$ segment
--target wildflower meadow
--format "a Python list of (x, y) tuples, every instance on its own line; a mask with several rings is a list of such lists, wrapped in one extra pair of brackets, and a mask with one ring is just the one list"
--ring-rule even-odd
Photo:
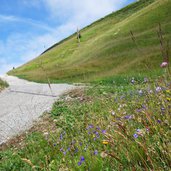
[(171, 147), (170, 140), (171, 134), (170, 129), (171, 97), (171, 85), (170, 74), (167, 65), (163, 70), (163, 75), (154, 79), (146, 78), (139, 80), (136, 78), (127, 78), (125, 85), (106, 84), (96, 85), (87, 88), (75, 90), (64, 96), (54, 104), (52, 111), (48, 115), (52, 118), (52, 122), (56, 125), (56, 128), (47, 132), (33, 132), (27, 135), (24, 145), (20, 149), (12, 148), (1, 152), (0, 154), (2, 165), (0, 170), (80, 170), (100, 171), (119, 170), (170, 170), (171, 157), (170, 154)]

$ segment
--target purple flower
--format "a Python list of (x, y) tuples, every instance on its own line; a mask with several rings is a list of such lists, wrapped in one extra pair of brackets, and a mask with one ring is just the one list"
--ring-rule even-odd
[(53, 146), (56, 146), (58, 144), (54, 143)]
[(145, 109), (147, 109), (147, 107), (143, 104), (142, 103), (142, 108)]
[(63, 138), (63, 135), (61, 133), (60, 135), (60, 140), (64, 139)]
[(102, 130), (102, 133), (105, 134), (106, 132), (106, 130)]
[(98, 155), (98, 151), (96, 149), (94, 152), (94, 155)]
[(84, 156), (81, 156), (80, 161), (84, 162), (85, 160)]
[(64, 151), (63, 154), (66, 155), (66, 151)]
[(123, 118), (128, 119), (132, 119), (132, 115), (127, 115)]
[(88, 127), (89, 129), (94, 128), (94, 127), (91, 123)]
[(163, 106), (161, 109), (161, 113), (164, 114), (165, 114), (165, 108)]
[(99, 133), (97, 131), (93, 132), (97, 135), (99, 135)]
[(78, 166), (80, 166), (85, 160), (84, 156), (81, 156), (80, 159), (79, 163), (78, 161)]
[(141, 132), (141, 129), (138, 129), (135, 131), (140, 132)]
[(100, 127), (97, 126), (96, 129), (99, 130), (100, 130)]
[(137, 109), (136, 111), (139, 113), (140, 112), (142, 112), (142, 109)]
[(133, 138), (138, 138), (138, 134), (135, 133), (133, 136), (135, 137)]
[(76, 148), (74, 152), (75, 153), (79, 152), (78, 151), (78, 148)]
[(163, 107), (160, 109), (163, 111), (165, 111), (165, 108)]
[(162, 121), (158, 119), (157, 121), (160, 125), (161, 122)]
[(78, 166), (81, 166), (82, 162), (80, 160), (78, 163)]

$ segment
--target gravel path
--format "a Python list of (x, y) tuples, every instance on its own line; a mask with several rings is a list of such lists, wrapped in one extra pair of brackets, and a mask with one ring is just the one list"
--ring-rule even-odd
[(5, 80), (9, 83), (9, 88), (0, 93), (0, 144), (1, 144), (5, 142), (12, 137), (30, 128), (35, 120), (36, 120), (41, 116), (43, 112), (47, 110), (49, 111), (51, 109), (52, 105), (56, 99), (65, 92), (74, 88), (74, 86), (65, 84), (53, 84), (51, 85), (52, 91), (51, 93), (49, 86), (46, 84), (40, 84), (23, 80), (17, 78), (12, 76), (6, 76), (1, 76), (1, 78)]

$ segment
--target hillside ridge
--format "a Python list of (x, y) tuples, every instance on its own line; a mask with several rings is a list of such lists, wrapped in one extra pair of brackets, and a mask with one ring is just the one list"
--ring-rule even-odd
[[(161, 23), (163, 36), (165, 42), (171, 38), (171, 24), (170, 20), (171, 14), (170, 10), (171, 6), (171, 2), (168, 0), (160, 1), (162, 0), (141, 0), (131, 4), (116, 12), (112, 13), (84, 28), (81, 31), (82, 38), (80, 44), (78, 44), (75, 33), (67, 38), (49, 48), (38, 57), (18, 68), (9, 72), (9, 74), (17, 76), (26, 79), (39, 82), (47, 82), (47, 75), (51, 82), (57, 83), (58, 82), (92, 82), (107, 79), (113, 79), (118, 76), (127, 75), (135, 75), (139, 74), (150, 75), (155, 75), (161, 72), (159, 66), (162, 61), (162, 57), (160, 47), (160, 41), (157, 35), (158, 24)], [(130, 32), (132, 32), (136, 42), (133, 42)]]

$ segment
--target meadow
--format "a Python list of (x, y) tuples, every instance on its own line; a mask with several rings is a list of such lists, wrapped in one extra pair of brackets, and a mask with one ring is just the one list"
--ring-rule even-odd
[(51, 121), (44, 125), (45, 128), (51, 128), (45, 131), (42, 127), (39, 131), (34, 131), (27, 133), (23, 139), (15, 144), (11, 144), (3, 149), (0, 153), (0, 170), (4, 171), (21, 170), (46, 170), (54, 171), (58, 170), (62, 171), (67, 170), (82, 170), (99, 171), (122, 170), (128, 171), (137, 170), (162, 170), (169, 171), (171, 168), (171, 146), (170, 141), (171, 134), (170, 130), (171, 98), (171, 83), (169, 70), (165, 68), (162, 75), (154, 80), (146, 77), (142, 80), (131, 78), (119, 86), (115, 82), (108, 84), (95, 84), (90, 87), (82, 89), (79, 88), (65, 95), (55, 103), (52, 110), (48, 115)]
[(84, 86), (67, 93), (54, 103), (52, 110), (42, 116), (42, 118), (46, 118), (44, 124), (37, 123), (36, 127), (18, 137), (9, 143), (1, 146), (0, 159), (0, 170), (5, 171), (57, 171), (116, 171), (171, 171), (171, 132), (170, 128), (171, 118), (171, 91), (170, 48), (171, 24), (170, 20), (171, 14), (171, 0), (140, 0), (104, 18), (81, 30), (82, 39), (79, 45), (76, 39), (75, 34), (55, 45), (37, 58), (18, 68), (8, 73), (25, 79), (40, 82), (65, 82), (72, 83), (78, 82), (89, 83)]

